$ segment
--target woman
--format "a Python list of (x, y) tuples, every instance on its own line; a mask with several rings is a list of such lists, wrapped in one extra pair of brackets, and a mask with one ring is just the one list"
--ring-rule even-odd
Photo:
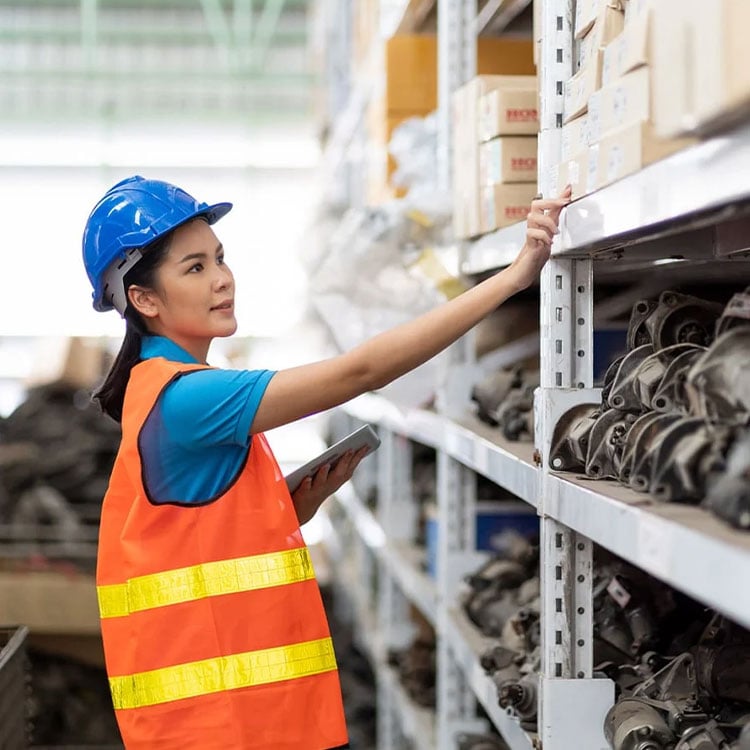
[(82, 237), (84, 262), (92, 287), (95, 310), (117, 309), (127, 322), (125, 340), (109, 375), (96, 396), (105, 412), (122, 423), (122, 440), (101, 513), (97, 583), (108, 676), (120, 729), (127, 750), (241, 750), (254, 748), (321, 750), (346, 746), (347, 737), (335, 658), (314, 573), (299, 527), (313, 516), (322, 501), (351, 477), (363, 454), (349, 454), (304, 482), (291, 498), (263, 432), (336, 406), (363, 393), (380, 388), (446, 348), (511, 295), (531, 284), (548, 258), (561, 209), (570, 198), (533, 202), (525, 244), (514, 264), (455, 299), (332, 359), (277, 372), (217, 370), (205, 364), (211, 340), (236, 332), (234, 279), (211, 226), (231, 209), (231, 203), (201, 204), (175, 185), (135, 176), (114, 185), (93, 208)]

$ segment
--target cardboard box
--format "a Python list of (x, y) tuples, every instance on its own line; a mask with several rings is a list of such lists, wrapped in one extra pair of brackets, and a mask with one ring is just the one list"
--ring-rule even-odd
[(686, 23), (688, 16), (699, 11), (700, 0), (662, 0), (651, 10), (652, 37), (654, 41), (652, 48), (652, 66), (653, 108), (652, 117), (657, 135), (661, 137), (672, 137), (683, 134), (690, 129), (693, 110), (692, 95), (692, 73), (694, 66), (694, 45), (688, 37)]
[(480, 183), (485, 186), (503, 183), (537, 182), (537, 138), (533, 136), (505, 136), (481, 144), (480, 151)]
[(563, 122), (566, 123), (586, 112), (589, 99), (594, 92), (601, 87), (601, 65), (602, 55), (601, 51), (597, 51), (595, 55), (587, 62), (586, 66), (582, 68), (571, 78), (564, 83), (563, 94)]
[(581, 39), (590, 31), (603, 8), (609, 6), (623, 13), (623, 3), (619, 0), (577, 0), (574, 23), (575, 39)]
[(564, 161), (583, 151), (590, 145), (589, 132), (589, 115), (585, 114), (564, 125), (561, 132), (561, 156)]
[(651, 102), (650, 69), (644, 67), (630, 73), (601, 89), (594, 101), (594, 112), (590, 114), (589, 124), (592, 132), (592, 143), (595, 135), (601, 137), (616, 129), (638, 122), (651, 120)]
[(602, 77), (602, 85), (605, 86), (622, 76), (640, 67), (649, 65), (651, 60), (650, 43), (650, 26), (648, 13), (642, 13), (633, 22), (606, 47), (603, 54)]
[(662, 139), (657, 137), (652, 124), (645, 122), (638, 122), (612, 132), (602, 139), (599, 144), (598, 187), (602, 187), (637, 171), (648, 165), (666, 157), (695, 143), (695, 138)]
[(626, 26), (639, 20), (639, 18), (648, 13), (654, 4), (654, 0), (627, 0), (624, 9), (624, 18)]
[(579, 66), (583, 67), (593, 56), (595, 52), (605, 47), (624, 30), (624, 15), (621, 9), (607, 5), (601, 8), (593, 26), (585, 36), (580, 40), (579, 53)]
[[(386, 79), (385, 84), (386, 108), (390, 111), (416, 111), (431, 112), (437, 108), (437, 35), (396, 35), (387, 40), (385, 47), (385, 63)], [(533, 42), (522, 39), (481, 37), (477, 45), (477, 74), (536, 75), (533, 60)]]
[(481, 97), (479, 108), (479, 138), (481, 142), (488, 141), (498, 136), (511, 135), (535, 135), (539, 130), (537, 98), (537, 81), (535, 77), (508, 77), (510, 84), (498, 88)]
[(479, 188), (480, 184), (479, 173), (479, 106), (481, 98), (499, 87), (509, 85), (507, 76), (495, 75), (476, 77), (455, 92), (453, 98), (453, 186), (454, 198), (453, 202), (454, 232), (455, 237), (461, 239), (479, 235), (482, 230)]
[(95, 635), (100, 633), (99, 611), (94, 577), (78, 573), (62, 573), (51, 571), (0, 571), (0, 622), (26, 624), (33, 633), (77, 635)]
[(661, 0), (652, 7), (653, 39), (654, 122), (659, 136), (667, 137), (694, 132), (706, 132), (732, 124), (745, 117), (750, 107), (750, 68), (747, 57), (747, 32), (750, 22), (750, 4), (745, 0), (714, 0), (709, 13), (701, 0)]
[(715, 11), (707, 14), (710, 18), (708, 24), (695, 16), (691, 17), (692, 38), (699, 44), (696, 56), (702, 63), (696, 67), (697, 74), (694, 83), (693, 94), (695, 103), (694, 126), (698, 131), (710, 127), (733, 123), (743, 117), (750, 108), (750, 69), (747, 38), (750, 27), (750, 3), (746, 0), (720, 0)]
[(570, 158), (561, 162), (558, 168), (557, 183), (557, 195), (561, 194), (567, 185), (572, 186), (572, 199), (577, 199), (595, 190), (599, 185), (598, 171), (599, 167), (598, 155), (599, 151), (599, 146), (595, 144)]
[(481, 189), (481, 232), (486, 233), (525, 220), (537, 191), (536, 183), (518, 183), (488, 186)]

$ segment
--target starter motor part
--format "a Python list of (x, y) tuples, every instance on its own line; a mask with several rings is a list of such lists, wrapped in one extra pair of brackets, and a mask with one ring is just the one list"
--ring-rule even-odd
[(694, 364), (688, 375), (686, 386), (692, 414), (704, 416), (708, 421), (739, 425), (744, 425), (750, 423), (750, 378), (747, 374), (750, 370), (750, 325), (731, 329), (722, 334)]
[(614, 750), (672, 750), (676, 739), (660, 713), (645, 701), (635, 698), (627, 698), (621, 700), (610, 709), (605, 718), (604, 730), (606, 739)]
[(537, 714), (538, 682), (539, 678), (538, 673), (524, 675), (520, 680), (508, 680), (498, 684), (498, 701), (500, 706), (505, 709), (512, 709), (514, 714), (525, 722), (535, 721)]
[(733, 435), (732, 429), (725, 425), (711, 425), (699, 417), (682, 417), (665, 429), (652, 448), (649, 492), (656, 498), (666, 501), (697, 502), (705, 496), (706, 479), (724, 467), (726, 454)]
[(746, 430), (734, 443), (728, 454), (724, 472), (708, 485), (706, 498), (701, 505), (737, 528), (750, 530), (750, 430)]
[(600, 414), (600, 407), (595, 404), (580, 404), (565, 412), (556, 424), (553, 432), (550, 459), (551, 468), (557, 471), (584, 471), (589, 442), (589, 435), (594, 423)]
[(726, 331), (739, 326), (750, 325), (750, 287), (747, 287), (743, 292), (735, 294), (726, 305), (723, 312), (716, 325), (716, 335), (719, 336)]
[(659, 297), (657, 305), (648, 315), (643, 324), (647, 330), (655, 350), (663, 349), (674, 344), (695, 344), (707, 347), (713, 339), (716, 323), (724, 309), (723, 305), (672, 291), (665, 291)]
[(472, 389), (471, 398), (477, 405), (477, 416), (482, 420), (493, 426), (498, 426), (496, 411), (507, 397), (513, 388), (521, 384), (521, 368), (512, 369), (504, 369), (493, 373), (477, 384)]
[(595, 421), (591, 428), (588, 441), (588, 451), (586, 460), (585, 471), (588, 476), (599, 479), (606, 478), (616, 478), (619, 474), (621, 458), (625, 439), (633, 424), (637, 419), (636, 415), (614, 409), (610, 409), (602, 413)]
[(631, 351), (622, 359), (609, 389), (607, 403), (609, 407), (638, 414), (643, 412), (648, 407), (644, 405), (641, 399), (638, 383), (636, 377), (640, 367), (648, 357), (654, 354), (654, 347), (650, 344), (646, 344)]
[(662, 413), (668, 413), (672, 411), (688, 414), (689, 410), (689, 403), (685, 388), (688, 372), (694, 363), (702, 353), (706, 351), (705, 347), (693, 346), (675, 357), (668, 366), (654, 395), (651, 404), (653, 409)]
[(652, 462), (660, 441), (668, 428), (683, 418), (678, 414), (671, 413), (669, 414), (658, 414), (640, 431), (632, 448), (631, 465), (629, 472), (629, 483), (632, 489), (646, 493), (650, 487), (652, 471)]

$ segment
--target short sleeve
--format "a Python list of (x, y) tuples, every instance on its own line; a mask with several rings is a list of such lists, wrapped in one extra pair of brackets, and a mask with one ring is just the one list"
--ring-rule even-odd
[(250, 428), (267, 386), (276, 371), (265, 370), (240, 370), (208, 369), (185, 373), (167, 387), (160, 400), (162, 422), (170, 439), (183, 446), (191, 448), (225, 445), (248, 446), (250, 441)]

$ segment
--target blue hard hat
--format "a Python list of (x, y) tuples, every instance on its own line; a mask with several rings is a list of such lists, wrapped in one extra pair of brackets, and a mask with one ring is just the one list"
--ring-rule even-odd
[(93, 287), (93, 306), (98, 311), (106, 311), (115, 308), (123, 315), (125, 306), (125, 295), (122, 281), (125, 274), (141, 257), (139, 250), (175, 228), (196, 217), (205, 217), (209, 224), (213, 224), (225, 215), (232, 207), (231, 203), (206, 204), (200, 203), (182, 189), (164, 181), (147, 179), (137, 175), (118, 182), (99, 200), (87, 220), (83, 235), (83, 261), (89, 279)]

